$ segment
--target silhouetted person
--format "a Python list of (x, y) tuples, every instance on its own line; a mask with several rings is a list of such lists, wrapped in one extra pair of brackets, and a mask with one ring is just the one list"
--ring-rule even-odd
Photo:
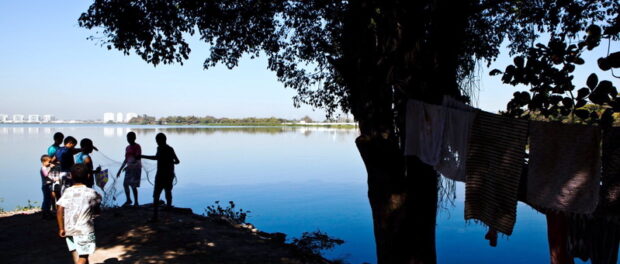
[(99, 167), (95, 170), (93, 170), (93, 163), (92, 159), (90, 155), (94, 149), (93, 142), (89, 138), (85, 138), (80, 141), (80, 151), (75, 159), (75, 164), (84, 164), (88, 168), (88, 172), (86, 184), (87, 187), (92, 188), (94, 184), (94, 174), (100, 172), (101, 168)]
[(158, 215), (158, 208), (160, 193), (164, 190), (168, 209), (172, 206), (172, 195), (173, 181), (175, 176), (174, 169), (174, 165), (181, 163), (175, 153), (173, 148), (166, 144), (166, 136), (162, 133), (158, 133), (155, 138), (158, 145), (156, 156), (141, 155), (141, 158), (157, 160), (157, 172), (155, 178), (155, 183), (153, 197), (153, 201), (154, 213), (152, 221), (157, 221)]
[(64, 135), (60, 132), (56, 132), (53, 136), (54, 143), (47, 149), (47, 155), (50, 157), (54, 157), (56, 152), (60, 147), (60, 144), (63, 143)]
[(55, 198), (59, 199), (66, 188), (71, 187), (72, 183), (70, 175), (70, 171), (72, 167), (75, 163), (73, 155), (81, 151), (75, 148), (77, 141), (74, 137), (68, 136), (64, 139), (64, 143), (63, 147), (58, 148), (55, 154), (52, 158), (52, 163), (57, 162), (60, 168), (60, 172), (59, 179), (60, 177), (61, 187), (60, 192)]
[(134, 206), (138, 206), (138, 187), (140, 187), (141, 175), (142, 168), (141, 161), (141, 146), (135, 142), (136, 140), (136, 134), (133, 132), (129, 132), (127, 135), (127, 142), (130, 144), (126, 147), (125, 158), (122, 164), (117, 173), (117, 178), (119, 177), (124, 167), (125, 171), (125, 177), (123, 183), (123, 185), (126, 197), (126, 201), (122, 206), (129, 206), (132, 202), (130, 196), (130, 186), (133, 191), (134, 197)]

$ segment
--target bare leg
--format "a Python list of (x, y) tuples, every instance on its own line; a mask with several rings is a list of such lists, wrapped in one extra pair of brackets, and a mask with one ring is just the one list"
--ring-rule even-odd
[(165, 193), (167, 205), (169, 207), (171, 207), (172, 203), (172, 193), (171, 188), (165, 188)]
[(127, 184), (123, 184), (124, 190), (126, 197), (126, 203), (125, 201), (124, 205), (130, 205), (131, 203), (130, 193), (130, 189), (128, 185)]
[(75, 264), (78, 264), (79, 262), (79, 257), (76, 250), (72, 250), (74, 251), (71, 251), (72, 257), (74, 261)]
[(80, 255), (77, 263), (80, 264), (87, 264), (89, 263), (88, 256), (90, 255)]
[(133, 187), (132, 185), (132, 188), (134, 196), (134, 206), (138, 206), (139, 205), (138, 200), (138, 189), (137, 187)]

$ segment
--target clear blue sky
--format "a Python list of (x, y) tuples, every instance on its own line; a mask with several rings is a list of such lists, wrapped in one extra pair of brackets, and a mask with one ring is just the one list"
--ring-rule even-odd
[[(177, 115), (211, 115), (221, 117), (275, 116), (289, 118), (298, 118), (307, 115), (319, 120), (324, 118), (324, 112), (306, 107), (294, 108), (291, 97), (295, 95), (295, 91), (284, 87), (276, 81), (275, 74), (266, 69), (266, 58), (242, 60), (239, 67), (232, 70), (220, 65), (207, 71), (203, 70), (202, 63), (207, 53), (206, 45), (198, 41), (192, 41), (190, 59), (183, 65), (161, 65), (155, 68), (134, 55), (126, 56), (115, 50), (110, 51), (85, 38), (95, 33), (78, 27), (76, 18), (89, 7), (90, 1), (29, 1), (0, 1), (0, 79), (0, 113), (12, 114), (23, 113), (53, 114), (62, 119), (101, 119), (104, 112), (135, 112), (158, 116)], [(516, 88), (501, 84), (499, 77), (488, 77), (488, 69), (482, 68), (480, 72), (480, 91), (478, 105), (482, 109), (495, 112), (504, 108)], [(577, 84), (584, 83), (588, 73), (596, 69), (594, 60), (586, 56), (588, 64), (576, 70), (584, 73), (576, 75)], [(506, 53), (490, 68), (503, 68), (509, 59)], [(599, 74), (599, 78), (613, 79), (618, 88), (618, 82), (608, 74)], [(606, 45), (595, 52), (594, 56), (606, 52)], [(612, 47), (612, 51), (620, 51), (620, 46), (616, 42)]]

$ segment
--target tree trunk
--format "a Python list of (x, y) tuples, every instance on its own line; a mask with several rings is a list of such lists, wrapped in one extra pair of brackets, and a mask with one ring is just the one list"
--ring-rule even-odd
[[(394, 1), (351, 0), (347, 16), (344, 21), (343, 48), (343, 57), (336, 67), (350, 92), (351, 111), (359, 123), (361, 136), (356, 139), (356, 144), (363, 160), (368, 174), (368, 195), (372, 212), (378, 264), (417, 263), (436, 263), (435, 234), (438, 194), (438, 175), (431, 166), (424, 164), (414, 157), (404, 157), (403, 151), (405, 128), (405, 106), (408, 98), (415, 98), (429, 102), (440, 103), (444, 94), (459, 95), (456, 73), (459, 40), (465, 23), (455, 24), (452, 20), (442, 21), (447, 17), (458, 17), (455, 13), (443, 11), (453, 8), (455, 4), (443, 3), (441, 7), (436, 0), (404, 2)], [(435, 34), (427, 35), (429, 21), (433, 21), (431, 29)]]
[[(368, 172), (368, 195), (372, 211), (378, 263), (436, 263), (435, 242), (435, 227), (437, 204), (437, 175), (430, 166), (424, 164), (415, 158), (405, 158), (395, 142), (388, 139), (369, 137), (363, 135), (357, 138), (356, 143)], [(406, 176), (405, 171), (417, 172)]]

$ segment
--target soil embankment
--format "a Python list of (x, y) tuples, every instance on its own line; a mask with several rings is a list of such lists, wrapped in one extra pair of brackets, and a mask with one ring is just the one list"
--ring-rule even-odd
[[(151, 214), (150, 208), (146, 206), (137, 208), (117, 208), (106, 210), (96, 220), (96, 232), (97, 250), (90, 258), (90, 263), (292, 263), (330, 263), (319, 256), (303, 254), (297, 247), (285, 243), (282, 235), (260, 232), (252, 227), (233, 225), (223, 221), (215, 221), (202, 216), (193, 214), (190, 209), (175, 209), (161, 212), (159, 223), (148, 223), (147, 220)], [(0, 259), (2, 263), (72, 263), (64, 238), (60, 238), (55, 220), (42, 220), (40, 214), (35, 211), (0, 213)]]

